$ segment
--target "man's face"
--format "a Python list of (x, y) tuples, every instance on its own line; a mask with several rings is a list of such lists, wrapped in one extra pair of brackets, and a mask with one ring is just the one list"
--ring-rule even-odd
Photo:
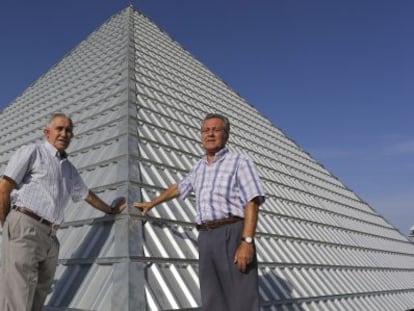
[(217, 152), (224, 147), (227, 141), (227, 136), (224, 130), (224, 122), (220, 119), (216, 118), (212, 118), (206, 120), (203, 124), (201, 131), (202, 141), (203, 146), (208, 153), (213, 153)]
[(70, 120), (64, 117), (55, 117), (51, 123), (50, 126), (44, 129), (44, 133), (46, 138), (48, 142), (54, 146), (57, 150), (62, 152), (68, 147), (73, 136), (73, 126)]

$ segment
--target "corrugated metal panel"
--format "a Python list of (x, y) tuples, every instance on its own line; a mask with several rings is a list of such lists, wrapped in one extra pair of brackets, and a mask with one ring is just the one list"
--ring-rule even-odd
[[(118, 195), (126, 196), (130, 204), (136, 200), (147, 200), (184, 176), (203, 153), (199, 138), (200, 121), (206, 112), (217, 111), (230, 116), (232, 124), (230, 148), (248, 154), (254, 161), (263, 180), (268, 199), (261, 210), (257, 236), (257, 242), (262, 310), (314, 311), (363, 310), (403, 310), (414, 307), (414, 246), (374, 210), (288, 137), (176, 42), (143, 15), (129, 7), (112, 17), (67, 55), (6, 108), (0, 116), (0, 174), (4, 170), (10, 156), (20, 145), (42, 140), (41, 129), (49, 113), (59, 110), (72, 114), (76, 136), (70, 149), (71, 159), (79, 169), (87, 184), (108, 202)], [(66, 210), (65, 223), (59, 233), (61, 249), (54, 289), (48, 298), (48, 310), (61, 310), (68, 308), (87, 310), (162, 310), (199, 308), (197, 233), (193, 223), (195, 212), (194, 197), (184, 201), (174, 200), (151, 211), (151, 216), (143, 217), (132, 207), (121, 216), (106, 216), (83, 203), (73, 204)]]

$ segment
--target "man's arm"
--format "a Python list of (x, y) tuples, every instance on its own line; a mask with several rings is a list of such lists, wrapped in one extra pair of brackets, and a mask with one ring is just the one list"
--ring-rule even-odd
[(3, 226), (7, 216), (10, 210), (10, 195), (12, 191), (12, 190), (16, 188), (16, 183), (10, 178), (6, 176), (2, 176), (4, 177), (0, 180), (0, 222), (2, 226)]
[(179, 196), (180, 192), (177, 184), (172, 184), (174, 185), (171, 185), (164, 191), (158, 196), (152, 200), (147, 202), (135, 202), (134, 201), (133, 206), (139, 209), (142, 213), (144, 215), (155, 206), (175, 198)]
[(89, 190), (88, 196), (86, 197), (85, 201), (95, 208), (105, 213), (110, 214), (118, 214), (122, 212), (126, 207), (126, 201), (124, 197), (123, 200), (120, 200), (117, 205), (113, 208), (111, 208), (108, 204), (103, 201), (93, 192)]
[[(258, 197), (248, 202), (245, 208), (244, 226), (242, 234), (242, 237), (254, 237), (256, 230), (257, 225), (259, 208), (260, 204)], [(241, 272), (245, 272), (248, 264), (252, 262), (254, 257), (255, 252), (255, 248), (254, 244), (241, 241), (241, 242), (236, 252), (234, 260), (238, 267)]]

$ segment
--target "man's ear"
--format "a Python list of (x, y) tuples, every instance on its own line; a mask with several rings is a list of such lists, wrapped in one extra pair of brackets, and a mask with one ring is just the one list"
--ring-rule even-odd
[(43, 131), (43, 132), (46, 138), (47, 136), (48, 138), (49, 130), (48, 128), (44, 128)]

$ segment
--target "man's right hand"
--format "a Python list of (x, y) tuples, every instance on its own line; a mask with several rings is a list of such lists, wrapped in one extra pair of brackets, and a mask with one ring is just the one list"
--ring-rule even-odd
[(150, 202), (135, 202), (134, 201), (133, 206), (140, 210), (143, 215), (146, 215), (148, 211), (149, 211), (154, 207), (154, 203), (153, 205), (152, 201), (148, 201)]
[(177, 184), (172, 184), (164, 191), (159, 195), (152, 200), (153, 201), (143, 202), (135, 202), (134, 201), (133, 206), (139, 209), (143, 215), (146, 215), (153, 207), (162, 203), (170, 200), (179, 196), (180, 193)]

